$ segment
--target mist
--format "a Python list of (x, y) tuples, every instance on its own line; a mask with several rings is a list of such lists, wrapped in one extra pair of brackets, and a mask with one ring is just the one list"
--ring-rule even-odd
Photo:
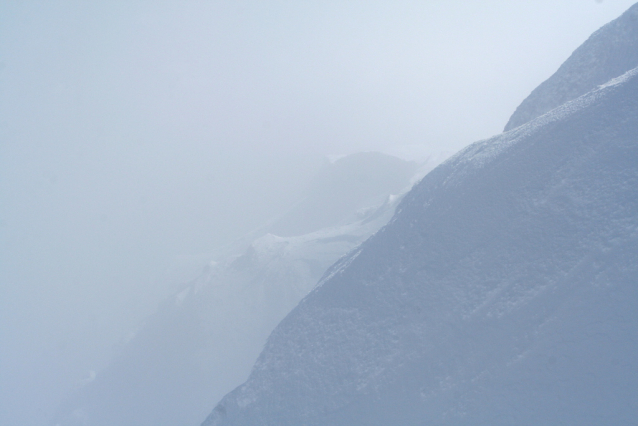
[(518, 104), (597, 28), (624, 12), (634, 1), (551, 1), (419, 2), (229, 2), (3, 2), (0, 6), (0, 387), (0, 424), (45, 425), (64, 396), (93, 377), (178, 285), (194, 277), (211, 255), (289, 209), (326, 157), (365, 151), (379, 151), (418, 161), (430, 154), (455, 151), (474, 141), (499, 133)]

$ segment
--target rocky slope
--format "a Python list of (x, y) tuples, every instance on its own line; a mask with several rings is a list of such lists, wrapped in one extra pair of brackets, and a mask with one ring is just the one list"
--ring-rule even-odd
[(604, 26), (597, 31), (571, 55), (551, 77), (540, 85), (524, 100), (511, 117), (505, 127), (505, 131), (515, 128), (551, 110), (592, 90), (611, 79), (619, 76), (638, 65), (638, 4), (635, 4), (617, 19)]
[(203, 424), (207, 426), (291, 425), (355, 425), (492, 424), (631, 424), (638, 416), (638, 286), (638, 68), (508, 133), (471, 145), (427, 175), (401, 202), (392, 221), (358, 248), (331, 267), (318, 286), (278, 326), (268, 340), (247, 382), (225, 397)]

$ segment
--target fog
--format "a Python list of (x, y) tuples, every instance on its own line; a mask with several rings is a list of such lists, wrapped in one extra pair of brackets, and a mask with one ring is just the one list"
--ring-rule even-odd
[(0, 7), (0, 425), (45, 425), (64, 396), (100, 370), (176, 285), (193, 277), (205, 261), (217, 251), (286, 210), (326, 157), (362, 151), (380, 151), (418, 160), (429, 153), (456, 150), (473, 141), (499, 133), (518, 104), (596, 29), (623, 13), (634, 1), (559, 0), (511, 2), (490, 0), (481, 2), (451, 1), (243, 2), (1, 2)]

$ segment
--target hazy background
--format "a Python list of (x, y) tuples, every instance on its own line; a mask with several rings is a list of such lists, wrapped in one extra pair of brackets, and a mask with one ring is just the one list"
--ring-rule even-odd
[(556, 0), (510, 1), (366, 1), (339, 1), (79, 2), (34, 2), (0, 1), (0, 425), (44, 425), (63, 396), (105, 365), (118, 348), (177, 282), (188, 278), (198, 261), (274, 216), (290, 204), (325, 156), (368, 150), (408, 154), (416, 144), (420, 153), (452, 150), (501, 131), (516, 106), (598, 27), (621, 14), (633, 1)]

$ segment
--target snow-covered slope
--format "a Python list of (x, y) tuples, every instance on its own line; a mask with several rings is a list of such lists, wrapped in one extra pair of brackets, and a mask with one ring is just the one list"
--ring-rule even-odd
[[(121, 354), (106, 370), (99, 372), (92, 382), (77, 391), (61, 409), (53, 424), (104, 426), (122, 425), (131, 426), (191, 425), (200, 423), (223, 396), (246, 379), (269, 334), (277, 324), (313, 287), (328, 267), (375, 232), (391, 218), (399, 199), (412, 185), (410, 178), (416, 173), (421, 176), (435, 165), (425, 163), (422, 170), (416, 171), (416, 164), (380, 154), (363, 153), (345, 157), (325, 166), (305, 200), (323, 197), (327, 211), (313, 211), (311, 221), (293, 214), (307, 212), (302, 201), (286, 219), (295, 226), (290, 228), (314, 231), (300, 236), (281, 237), (268, 233), (257, 238), (238, 256), (231, 253), (209, 264), (203, 274), (171, 297), (123, 349)], [(371, 174), (387, 182), (381, 186), (362, 181), (358, 187), (345, 180), (353, 176), (361, 178)], [(345, 215), (336, 217), (334, 212), (344, 206)], [(285, 221), (279, 220), (277, 229), (285, 229)], [(340, 225), (318, 229), (317, 224)], [(327, 191), (332, 191), (335, 201), (327, 197)]]
[(591, 35), (589, 39), (577, 49), (573, 53), (550, 78), (537, 87), (519, 106), (509, 120), (505, 128), (508, 131), (592, 90), (598, 86), (638, 66), (638, 4), (635, 4), (617, 19), (607, 24)]
[(638, 418), (638, 170), (638, 68), (620, 78), (510, 132), (471, 145), (426, 176), (401, 202), (391, 223), (330, 268), (319, 285), (274, 329), (247, 382), (225, 397), (203, 424), (208, 426), (395, 425), (457, 424), (476, 425), (570, 425), (633, 424)]

